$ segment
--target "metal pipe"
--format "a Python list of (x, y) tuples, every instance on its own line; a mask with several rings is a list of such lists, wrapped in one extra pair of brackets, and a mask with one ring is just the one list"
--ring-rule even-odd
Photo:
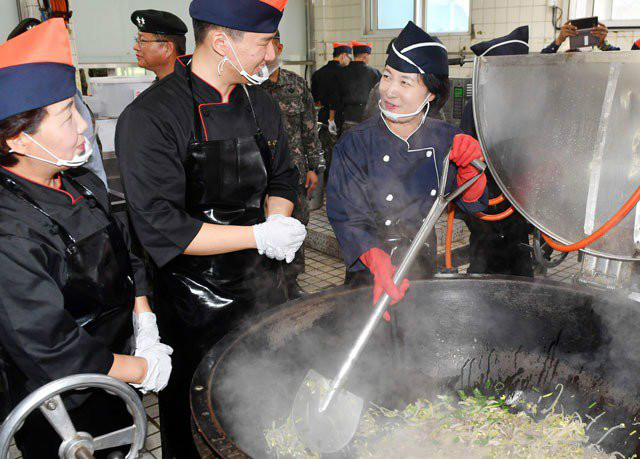
[(95, 459), (93, 455), (88, 449), (84, 447), (80, 447), (75, 453), (75, 455), (76, 459)]
[(18, 17), (19, 22), (23, 20), (24, 19), (23, 16), (21, 6), (21, 0), (16, 0), (17, 15)]
[(305, 74), (304, 76), (307, 80), (307, 69), (311, 69), (311, 75), (315, 70), (315, 24), (313, 0), (307, 0), (306, 3), (307, 36), (307, 61), (311, 61), (311, 64), (305, 64)]

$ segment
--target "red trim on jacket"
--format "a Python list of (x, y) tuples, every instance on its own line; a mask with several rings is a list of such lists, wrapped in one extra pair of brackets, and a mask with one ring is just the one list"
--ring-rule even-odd
[[(221, 101), (225, 100), (224, 99), (221, 92), (214, 86), (206, 81), (200, 76), (196, 73), (192, 71), (192, 75), (194, 75), (200, 80), (215, 91), (218, 95)], [(231, 95), (235, 89), (236, 85), (234, 85), (229, 93), (229, 97), (230, 99)]]
[[(229, 93), (229, 99), (225, 102), (220, 90), (208, 82), (196, 73), (192, 71), (192, 75), (194, 75), (201, 81), (212, 89), (216, 92), (221, 101), (222, 102), (216, 102), (200, 104), (198, 106), (198, 110), (201, 123), (203, 131), (205, 135), (205, 140), (208, 141), (208, 135), (205, 123), (203, 118), (202, 107), (208, 106), (221, 105), (228, 105), (231, 97), (237, 86), (238, 85), (233, 85)], [(193, 56), (190, 54), (185, 54), (177, 57), (177, 61), (184, 67), (186, 68), (186, 64), (182, 62), (182, 57)]]
[(61, 189), (62, 183), (60, 173), (57, 177), (58, 184), (55, 188), (35, 181), (8, 168), (4, 166), (0, 166), (12, 174), (17, 176), (27, 181), (42, 187), (58, 192), (65, 194), (70, 200), (72, 205), (76, 204), (79, 200), (83, 198), (82, 194), (78, 198), (74, 198), (70, 193), (65, 190)]
[[(202, 107), (208, 106), (223, 105), (229, 105), (231, 96), (235, 90), (237, 85), (233, 85), (233, 86), (229, 94), (229, 100), (225, 101), (199, 104), (198, 106), (198, 110), (201, 122), (202, 127), (205, 135), (205, 141), (208, 141), (208, 135), (205, 123), (203, 118)], [(216, 91), (220, 95), (220, 99), (223, 99), (221, 94), (219, 90), (210, 84), (205, 81), (200, 77), (197, 77), (201, 80)]]
[(201, 122), (202, 127), (205, 135), (205, 141), (208, 141), (208, 135), (205, 123), (203, 118), (202, 107), (207, 106), (223, 105), (227, 105), (229, 104), (228, 100), (227, 102), (218, 102), (199, 104), (198, 106), (198, 110)]

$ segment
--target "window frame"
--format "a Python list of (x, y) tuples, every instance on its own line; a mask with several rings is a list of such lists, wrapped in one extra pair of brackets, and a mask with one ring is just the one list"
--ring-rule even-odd
[[(364, 26), (363, 28), (365, 36), (386, 37), (395, 37), (401, 32), (402, 28), (392, 29), (378, 29), (377, 18), (378, 0), (363, 0), (365, 14), (364, 15)], [(419, 22), (419, 14), (418, 7), (422, 0), (414, 0), (414, 16), (412, 20), (417, 23)]]
[[(394, 37), (398, 35), (402, 29), (381, 29), (377, 28), (377, 14), (372, 14), (377, 11), (378, 0), (362, 0), (362, 4), (364, 12), (362, 28), (364, 36), (377, 37)], [(426, 3), (430, 0), (414, 0), (414, 17), (412, 20), (419, 26), (426, 30), (427, 18), (427, 7)], [(472, 0), (467, 0), (469, 3), (468, 31), (464, 32), (458, 32), (438, 33), (433, 35), (442, 36), (470, 36), (472, 32)]]
[(596, 8), (596, 2), (604, 2), (604, 8), (607, 12), (606, 17), (599, 16), (599, 21), (605, 23), (610, 30), (619, 30), (640, 28), (640, 18), (625, 20), (612, 20), (611, 17), (614, 0), (572, 0), (572, 4), (570, 10), (572, 13), (572, 17), (576, 17), (575, 12), (579, 10), (582, 11), (588, 11), (593, 15)]
[[(469, 6), (468, 23), (467, 32), (434, 32), (433, 34), (434, 36), (443, 37), (467, 36), (471, 35), (472, 29), (472, 0), (466, 0)], [(427, 32), (431, 34), (427, 28), (427, 4), (429, 0), (423, 0), (424, 4), (423, 11), (423, 17), (422, 21), (423, 27)]]

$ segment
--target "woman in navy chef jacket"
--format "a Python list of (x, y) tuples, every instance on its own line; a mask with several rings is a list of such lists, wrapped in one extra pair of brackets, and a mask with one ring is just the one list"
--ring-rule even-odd
[[(160, 343), (154, 315), (147, 303), (143, 264), (128, 253), (129, 238), (123, 226), (111, 215), (106, 189), (98, 177), (80, 166), (86, 163), (91, 153), (91, 143), (82, 134), (87, 127), (73, 103), (76, 92), (75, 75), (66, 28), (63, 19), (52, 19), (0, 45), (0, 83), (3, 93), (0, 103), (0, 348), (0, 374), (8, 387), (1, 392), (10, 409), (31, 392), (52, 380), (79, 373), (103, 373), (129, 383), (145, 392), (161, 390), (167, 383), (171, 369), (171, 348)], [(131, 425), (131, 417), (124, 404), (102, 390), (87, 390), (62, 399), (77, 430), (100, 435)], [(15, 438), (25, 458), (56, 457), (61, 440), (39, 412), (33, 412)], [(100, 457), (110, 451), (95, 452)]]
[[(444, 46), (410, 21), (393, 44), (385, 66), (379, 90), (381, 114), (369, 119), (347, 132), (335, 147), (327, 192), (327, 213), (341, 247), (347, 269), (346, 283), (353, 284), (374, 283), (374, 303), (385, 290), (395, 303), (400, 300), (408, 287), (408, 280), (404, 280), (398, 289), (393, 283), (394, 265), (398, 264), (433, 203), (441, 180), (447, 180), (447, 192), (479, 174), (470, 162), (483, 156), (478, 141), (448, 123), (427, 117), (430, 107), (439, 108), (445, 103), (449, 90), (447, 50)], [(486, 179), (484, 175), (457, 200), (459, 209), (471, 213), (482, 211), (487, 207)], [(409, 278), (424, 278), (434, 274), (436, 265), (436, 236), (432, 234), (421, 253)], [(443, 163), (450, 150), (450, 164), (448, 177), (442, 177)]]

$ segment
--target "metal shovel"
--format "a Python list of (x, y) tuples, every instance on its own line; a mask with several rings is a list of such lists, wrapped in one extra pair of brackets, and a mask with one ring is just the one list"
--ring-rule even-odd
[[(292, 418), (297, 434), (304, 445), (316, 453), (331, 453), (341, 450), (351, 441), (358, 427), (364, 403), (362, 398), (342, 388), (347, 377), (368, 341), (380, 319), (390, 303), (390, 297), (383, 293), (364, 327), (335, 378), (331, 381), (312, 369), (308, 371), (296, 395), (292, 409)], [(394, 283), (399, 286), (411, 267), (415, 259), (440, 216), (450, 202), (459, 196), (478, 180), (481, 175), (476, 176), (448, 195), (444, 194), (448, 175), (449, 159), (448, 154), (444, 162), (444, 168), (438, 196), (435, 201), (394, 276)], [(482, 173), (487, 166), (480, 160), (475, 160), (471, 163)]]

